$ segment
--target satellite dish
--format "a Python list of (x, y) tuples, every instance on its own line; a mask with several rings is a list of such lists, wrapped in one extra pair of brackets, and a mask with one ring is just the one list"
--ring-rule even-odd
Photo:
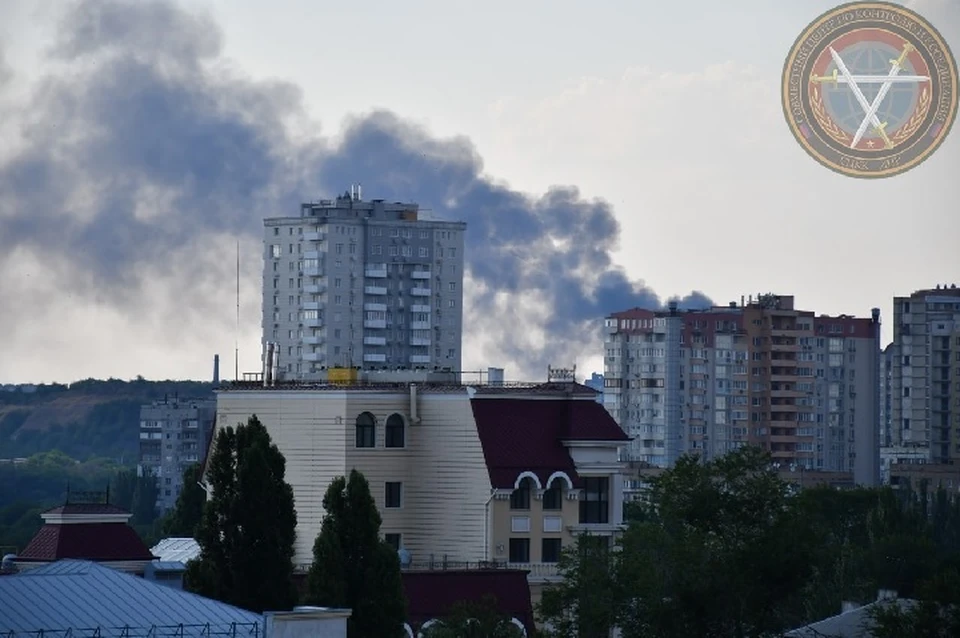
[(398, 552), (401, 567), (409, 567), (412, 562), (412, 556), (411, 552), (404, 548), (400, 548)]

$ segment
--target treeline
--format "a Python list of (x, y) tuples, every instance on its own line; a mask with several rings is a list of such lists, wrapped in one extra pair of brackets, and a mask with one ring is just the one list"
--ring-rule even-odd
[(42, 526), (41, 512), (63, 504), (67, 498), (67, 492), (110, 492), (110, 502), (132, 513), (131, 523), (145, 541), (151, 543), (157, 541), (161, 531), (155, 511), (158, 493), (155, 481), (138, 477), (135, 470), (120, 466), (108, 459), (96, 459), (80, 462), (59, 451), (54, 451), (30, 456), (23, 464), (0, 463), (0, 531), (0, 546), (6, 551), (20, 551)]
[[(139, 378), (133, 381), (88, 379), (67, 385), (55, 384), (37, 386), (35, 392), (0, 392), (0, 415), (0, 458), (8, 459), (28, 456), (56, 449), (74, 458), (85, 460), (97, 457), (110, 458), (124, 464), (136, 463), (139, 450), (139, 414), (141, 405), (166, 397), (213, 398), (213, 383), (190, 381), (149, 381)], [(37, 419), (38, 413), (40, 422), (27, 429), (22, 427), (32, 415)], [(61, 399), (70, 399), (64, 404), (57, 403)]]
[(782, 636), (784, 632), (840, 613), (843, 601), (865, 604), (877, 600), (879, 590), (894, 590), (902, 597), (926, 601), (908, 612), (895, 605), (878, 605), (872, 616), (874, 638), (960, 636), (960, 500), (942, 490), (913, 492), (884, 489), (842, 491), (824, 487), (797, 491), (778, 477), (765, 453), (749, 447), (706, 464), (688, 456), (652, 482), (647, 502), (632, 507), (632, 519), (614, 551), (600, 537), (583, 537), (563, 555), (560, 566), (564, 582), (545, 591), (539, 611), (557, 637), (606, 638), (610, 627), (620, 626), (623, 638), (659, 637), (688, 638)]

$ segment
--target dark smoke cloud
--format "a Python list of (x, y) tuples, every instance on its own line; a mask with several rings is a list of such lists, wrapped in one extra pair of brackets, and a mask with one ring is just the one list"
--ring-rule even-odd
[[(245, 235), (255, 247), (263, 217), (296, 211), (298, 201), (341, 193), (351, 182), (362, 181), (366, 195), (391, 200), (416, 200), (441, 216), (468, 222), (468, 263), (476, 288), (466, 332), (496, 330), (500, 355), (535, 369), (556, 358), (585, 353), (584, 333), (593, 334), (599, 316), (625, 307), (662, 307), (657, 295), (613, 264), (609, 253), (618, 246), (619, 227), (609, 203), (584, 199), (575, 187), (557, 187), (536, 199), (484, 178), (481, 159), (467, 138), (439, 139), (385, 111), (352, 120), (336, 148), (319, 139), (293, 139), (288, 124), (305, 119), (298, 88), (283, 83), (257, 83), (228, 72), (221, 58), (221, 32), (209, 18), (188, 13), (169, 2), (89, 0), (73, 4), (63, 18), (52, 54), (59, 68), (45, 77), (17, 115), (24, 143), (14, 154), (0, 157), (0, 255), (9, 255), (14, 247), (28, 248), (70, 264), (61, 285), (84, 300), (98, 298), (131, 313), (144, 311), (137, 293), (151, 280), (172, 276), (173, 268), (196, 262), (196, 276), (184, 282), (181, 306), (201, 311), (212, 280), (224, 277), (225, 265), (203, 256), (202, 246), (223, 234)], [(544, 347), (531, 351), (518, 322), (533, 315), (549, 336)], [(699, 292), (681, 299), (685, 307), (709, 306), (712, 302)], [(496, 308), (494, 296), (502, 290), (514, 294), (512, 309)], [(0, 281), (13, 265), (0, 256)], [(174, 309), (150, 309), (164, 315)]]

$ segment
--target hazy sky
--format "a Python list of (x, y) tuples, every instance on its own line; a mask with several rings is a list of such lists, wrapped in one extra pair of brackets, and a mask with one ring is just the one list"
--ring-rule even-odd
[[(621, 309), (627, 286), (642, 304), (652, 298), (643, 283), (663, 299), (701, 291), (719, 304), (760, 292), (793, 293), (803, 309), (866, 316), (879, 305), (889, 340), (892, 296), (960, 280), (960, 126), (932, 158), (908, 174), (886, 180), (855, 180), (832, 173), (809, 158), (791, 137), (780, 108), (779, 91), (783, 59), (802, 28), (836, 2), (820, 0), (639, 1), (437, 1), (206, 0), (146, 3), (0, 0), (0, 335), (0, 382), (69, 381), (87, 377), (207, 378), (214, 352), (220, 352), (225, 377), (232, 376), (234, 340), (234, 242), (243, 245), (241, 371), (259, 368), (260, 217), (295, 213), (295, 200), (328, 197), (361, 181), (365, 197), (417, 197), (423, 206), (465, 218), (477, 232), (467, 261), (501, 264), (469, 285), (464, 367), (504, 365), (510, 378), (540, 376), (542, 362), (577, 363), (583, 373), (601, 369), (600, 344), (588, 319)], [(960, 0), (916, 0), (908, 3), (938, 27), (956, 53), (960, 50)], [(551, 235), (552, 245), (511, 238), (514, 217)]]

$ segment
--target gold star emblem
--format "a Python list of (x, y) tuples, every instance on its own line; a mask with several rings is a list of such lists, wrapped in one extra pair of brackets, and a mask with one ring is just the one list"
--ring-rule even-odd
[(867, 142), (867, 146), (871, 148), (872, 148), (875, 146), (875, 142), (872, 140), (868, 140)]

